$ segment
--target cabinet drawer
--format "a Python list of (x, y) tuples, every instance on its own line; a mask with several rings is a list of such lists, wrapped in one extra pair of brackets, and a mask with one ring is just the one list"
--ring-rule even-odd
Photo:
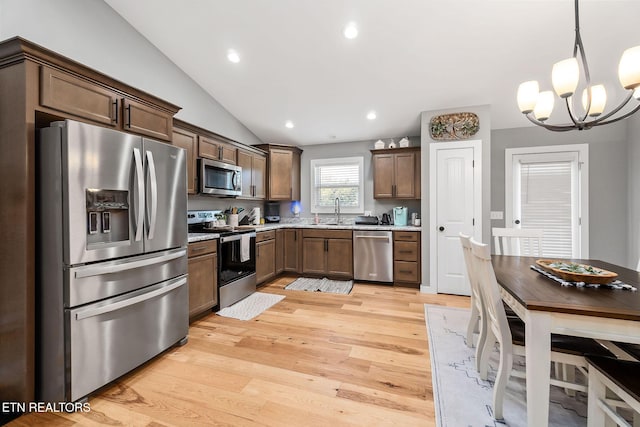
[(394, 282), (411, 282), (415, 283), (419, 282), (419, 266), (417, 262), (395, 261), (394, 264)]
[(418, 232), (414, 232), (408, 231), (410, 232), (402, 231), (394, 231), (394, 240), (397, 241), (411, 241), (418, 242), (420, 233)]
[(41, 105), (93, 121), (111, 126), (117, 126), (117, 111), (119, 99), (115, 93), (103, 87), (58, 70), (43, 66), (41, 66), (41, 96), (40, 101)]
[(416, 262), (419, 258), (419, 253), (418, 242), (395, 241), (394, 244), (394, 260), (399, 261), (411, 261)]
[(321, 238), (344, 239), (352, 239), (352, 230), (337, 230), (307, 229), (303, 229), (303, 238)]
[(261, 241), (271, 240), (275, 239), (276, 230), (272, 230), (268, 231), (256, 233), (256, 243), (263, 242)]
[(217, 242), (219, 242), (215, 239), (213, 240), (209, 240), (191, 243), (189, 243), (188, 248), (188, 258), (192, 257), (217, 252)]

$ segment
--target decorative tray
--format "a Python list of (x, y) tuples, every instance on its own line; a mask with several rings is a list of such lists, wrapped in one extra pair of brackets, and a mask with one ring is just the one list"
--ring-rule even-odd
[(582, 282), (590, 284), (607, 284), (616, 279), (619, 275), (613, 272), (588, 265), (569, 262), (559, 260), (539, 259), (535, 262), (540, 268), (561, 278), (567, 281), (574, 282)]

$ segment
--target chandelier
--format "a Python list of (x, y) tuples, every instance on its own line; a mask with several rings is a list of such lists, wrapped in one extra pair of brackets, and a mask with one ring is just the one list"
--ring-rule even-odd
[[(597, 126), (613, 123), (630, 116), (640, 109), (640, 102), (629, 110), (625, 113), (620, 111), (633, 99), (640, 101), (640, 45), (625, 50), (619, 62), (618, 75), (620, 83), (627, 92), (625, 99), (617, 106), (607, 113), (603, 114), (607, 98), (604, 84), (592, 85), (589, 70), (579, 29), (579, 17), (578, 0), (575, 0), (575, 38), (572, 57), (561, 61), (555, 64), (552, 69), (552, 85), (556, 94), (565, 101), (571, 123), (559, 125), (553, 125), (545, 123), (551, 114), (554, 106), (554, 95), (552, 91), (539, 91), (538, 81), (528, 81), (520, 84), (517, 95), (517, 100), (520, 111), (533, 123), (552, 131), (584, 130)], [(576, 113), (573, 103), (575, 93), (578, 86), (580, 75), (579, 59), (582, 64), (586, 81), (586, 87), (582, 94), (582, 106), (584, 110), (583, 114)]]

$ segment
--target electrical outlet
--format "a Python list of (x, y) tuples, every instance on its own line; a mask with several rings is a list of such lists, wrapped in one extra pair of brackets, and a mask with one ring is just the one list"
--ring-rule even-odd
[(490, 214), (490, 219), (493, 220), (502, 220), (503, 218), (503, 211), (491, 211)]

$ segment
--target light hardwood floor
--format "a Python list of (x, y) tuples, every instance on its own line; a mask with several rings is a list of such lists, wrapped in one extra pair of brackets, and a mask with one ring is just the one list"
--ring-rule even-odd
[(469, 307), (468, 297), (421, 294), (414, 289), (356, 283), (350, 295), (286, 291), (282, 288), (294, 279), (285, 277), (273, 281), (258, 291), (286, 295), (285, 299), (251, 321), (241, 321), (212, 314), (191, 324), (188, 345), (171, 349), (89, 398), (91, 411), (87, 413), (27, 414), (13, 421), (10, 426), (67, 426), (76, 425), (99, 426), (176, 426), (199, 425), (254, 426), (430, 426), (435, 425), (429, 354), (423, 307), (425, 303), (462, 307)]

